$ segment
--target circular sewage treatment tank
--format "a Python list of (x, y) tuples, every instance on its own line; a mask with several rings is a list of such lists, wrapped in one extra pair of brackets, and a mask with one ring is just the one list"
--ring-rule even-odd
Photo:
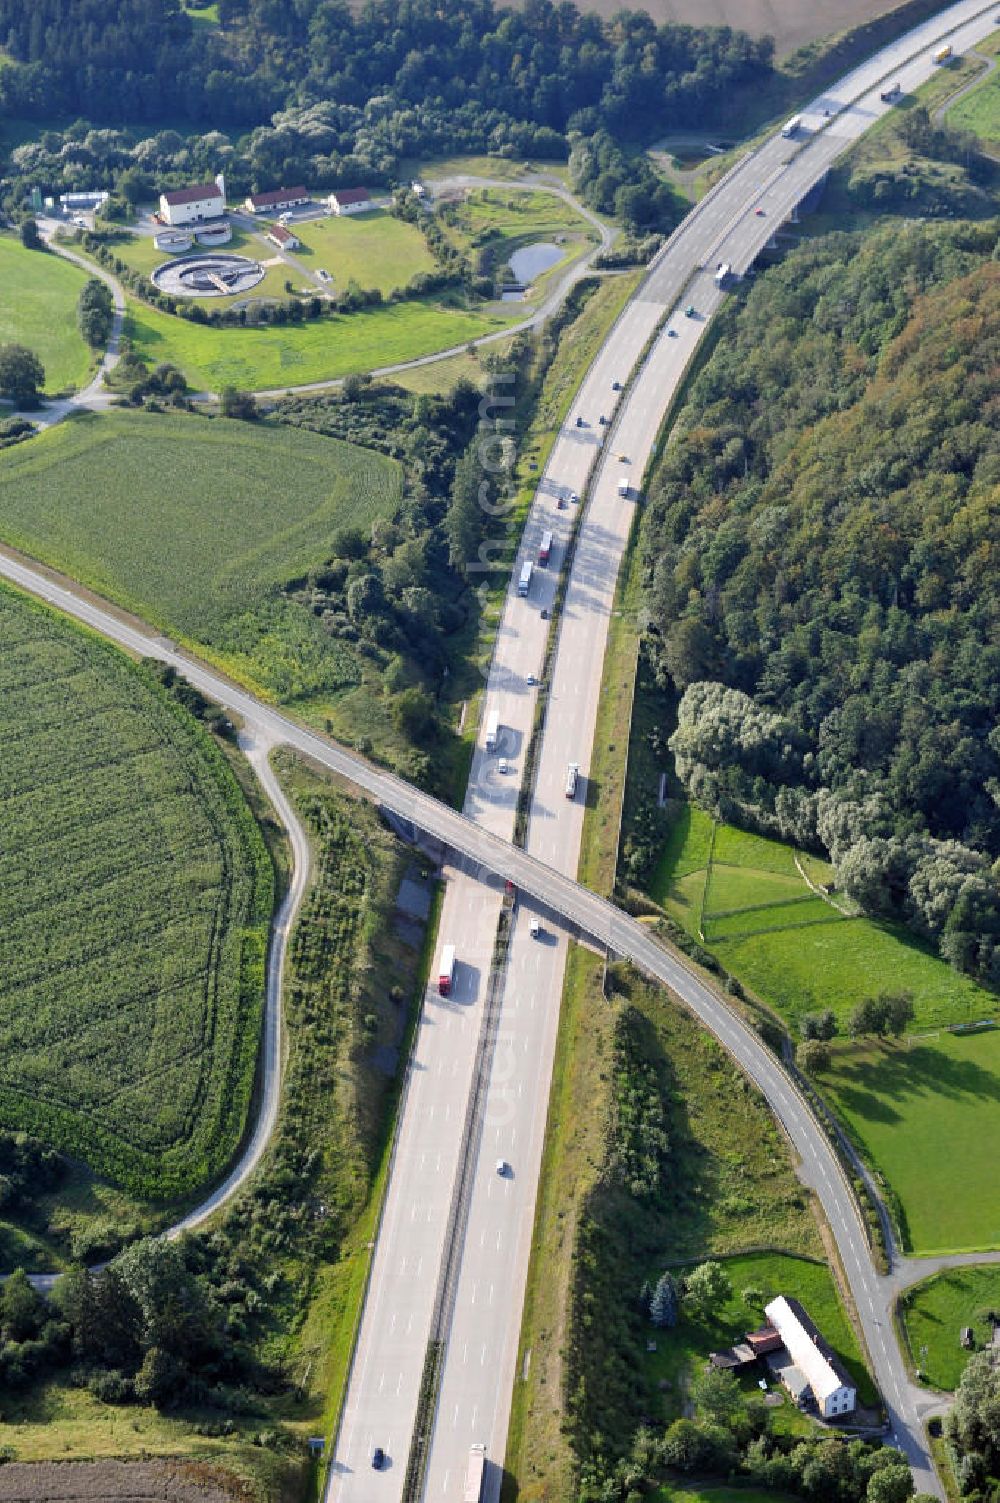
[(258, 261), (235, 254), (209, 253), (176, 258), (161, 264), (151, 273), (151, 281), (161, 292), (178, 297), (222, 297), (243, 294), (259, 284), (264, 276), (264, 269)]

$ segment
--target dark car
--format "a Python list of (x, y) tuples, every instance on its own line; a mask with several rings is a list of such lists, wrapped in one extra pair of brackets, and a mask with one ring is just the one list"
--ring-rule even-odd
[(576, 421), (576, 427), (581, 428), (585, 426), (583, 416), (577, 416)]
[(543, 608), (540, 613), (541, 619), (545, 620), (549, 620), (549, 612), (547, 608)]
[(384, 1451), (381, 1447), (375, 1447), (372, 1457), (372, 1467), (377, 1470), (382, 1470), (386, 1459)]
[(621, 391), (621, 383), (616, 380), (612, 382), (612, 391)]

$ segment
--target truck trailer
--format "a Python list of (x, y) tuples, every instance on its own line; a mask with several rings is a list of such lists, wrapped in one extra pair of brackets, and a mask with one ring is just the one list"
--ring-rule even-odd
[(486, 1458), (485, 1447), (482, 1443), (471, 1446), (468, 1460), (463, 1498), (465, 1503), (481, 1503), (486, 1469)]
[(953, 54), (953, 50), (951, 44), (945, 44), (934, 53), (933, 61), (939, 65), (949, 60)]
[(533, 565), (531, 561), (527, 561), (522, 566), (519, 577), (518, 584), (518, 596), (525, 597), (529, 594), (533, 571)]
[(488, 716), (486, 730), (485, 745), (487, 752), (491, 753), (495, 751), (498, 743), (499, 728), (499, 713), (494, 709)]
[(792, 138), (797, 134), (802, 124), (802, 117), (798, 115), (788, 120), (782, 128), (781, 133), (782, 137), (787, 138)]
[(881, 91), (880, 96), (881, 101), (885, 103), (892, 103), (901, 98), (902, 92), (901, 86), (898, 81), (885, 90)]
[(553, 537), (551, 530), (546, 530), (543, 533), (538, 552), (538, 563), (543, 566), (547, 566), (550, 560)]
[(438, 989), (440, 995), (445, 996), (450, 994), (453, 982), (456, 958), (454, 945), (448, 944), (442, 949), (439, 971)]
[(568, 764), (565, 786), (565, 795), (567, 799), (574, 799), (576, 794), (579, 778), (579, 766), (575, 763)]

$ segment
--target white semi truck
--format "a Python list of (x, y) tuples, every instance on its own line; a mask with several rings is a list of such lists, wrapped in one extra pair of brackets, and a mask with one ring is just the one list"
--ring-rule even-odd
[(471, 1446), (468, 1460), (463, 1498), (465, 1503), (481, 1503), (486, 1469), (486, 1456), (485, 1447), (482, 1443)]

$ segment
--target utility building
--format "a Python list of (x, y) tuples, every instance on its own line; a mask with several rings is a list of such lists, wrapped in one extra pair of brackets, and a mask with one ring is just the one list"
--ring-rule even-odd
[(200, 184), (162, 193), (159, 201), (161, 218), (170, 226), (184, 226), (220, 218), (225, 212), (225, 187), (223, 175), (219, 173), (213, 182)]

